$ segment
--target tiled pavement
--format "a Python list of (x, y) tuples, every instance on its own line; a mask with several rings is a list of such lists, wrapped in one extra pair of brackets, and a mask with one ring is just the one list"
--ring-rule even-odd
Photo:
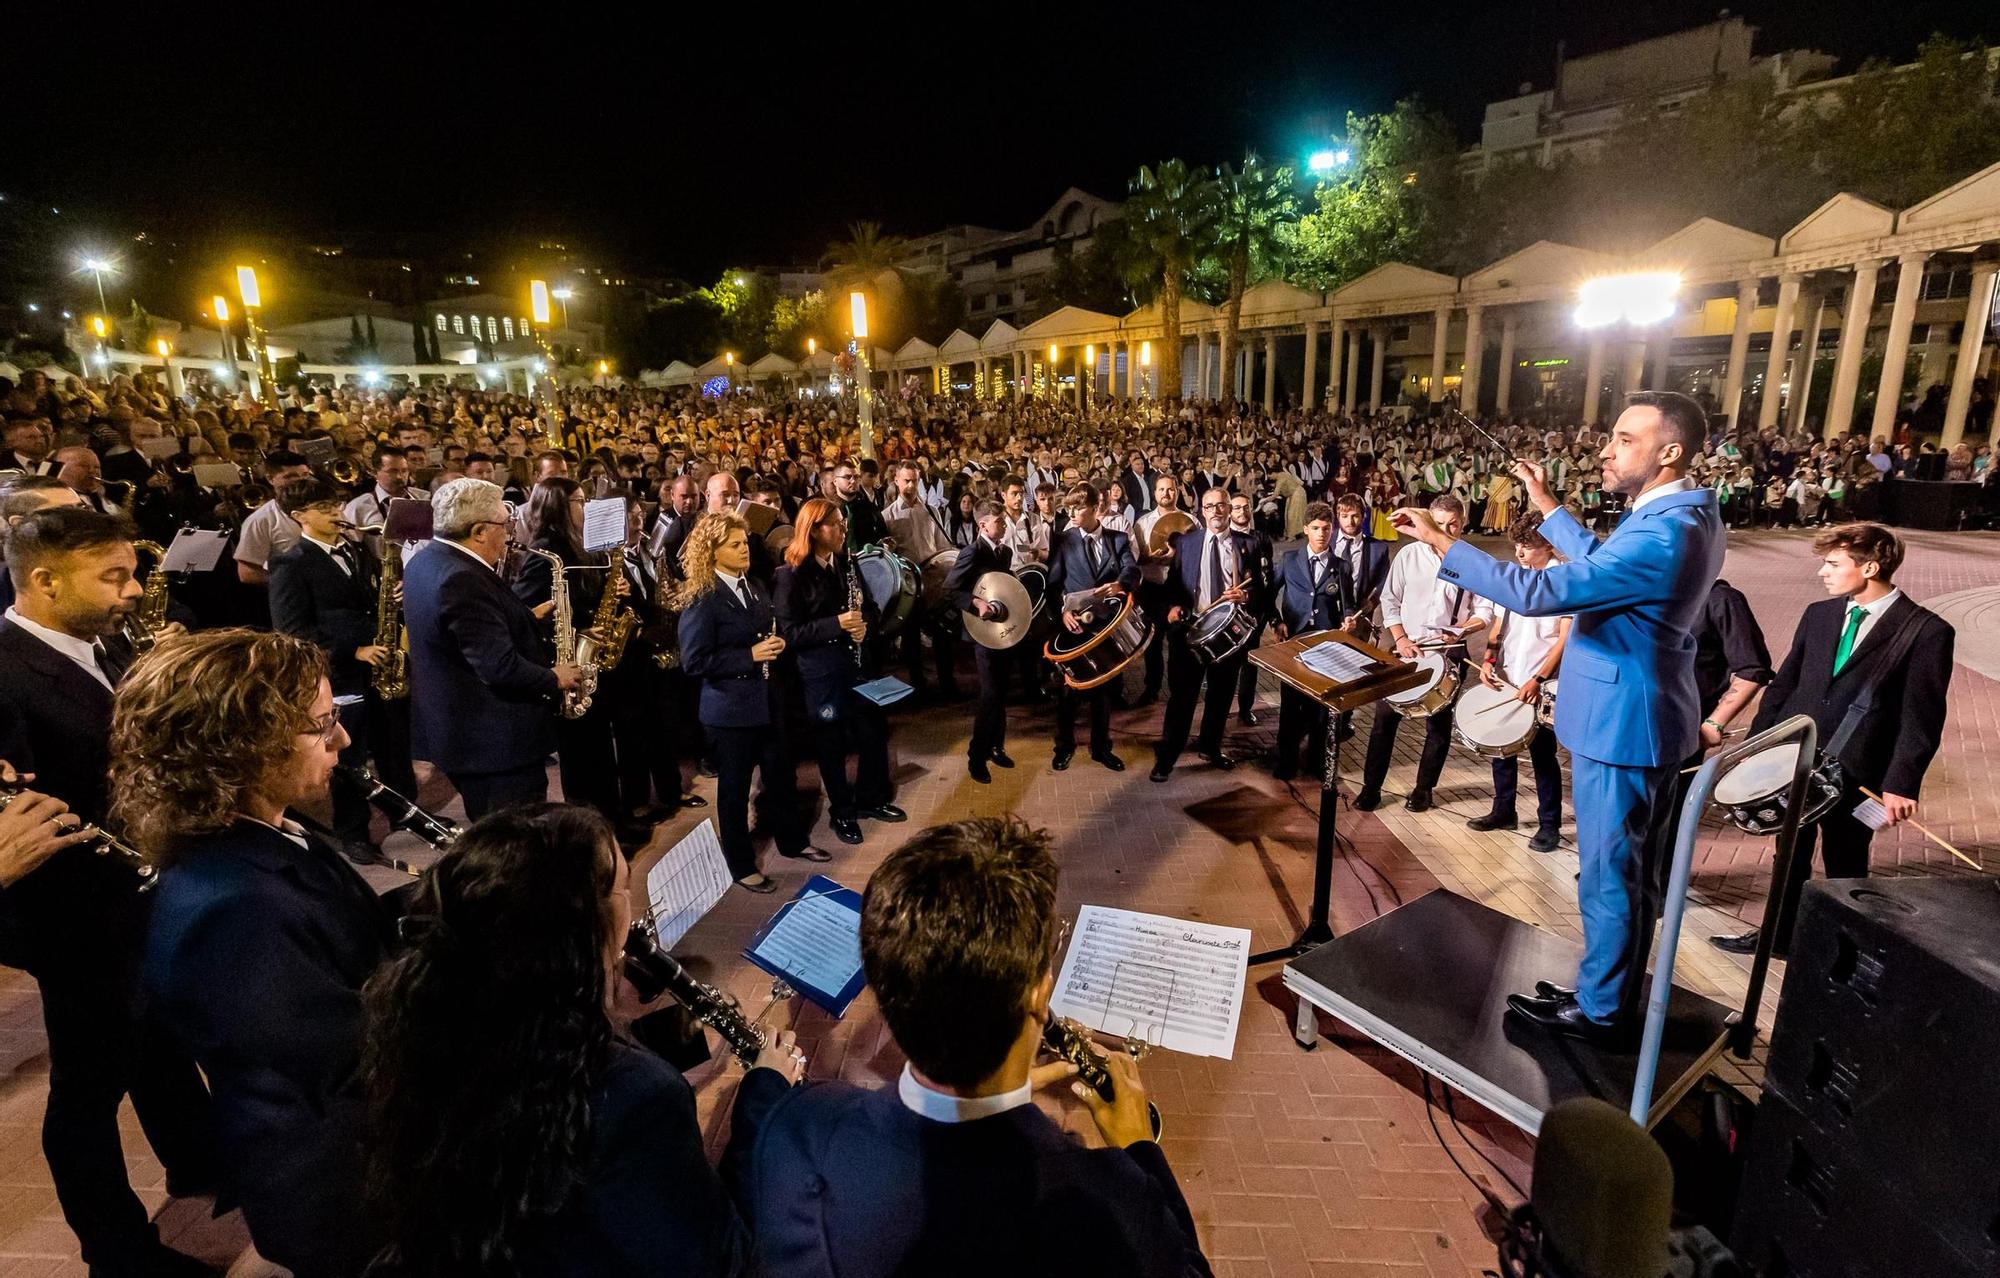
[[(1517, 1192), (1481, 1160), (1488, 1157), (1525, 1184), (1531, 1142), (1466, 1101), (1456, 1103), (1458, 1125), (1426, 1101), (1413, 1068), (1324, 1018), (1319, 1050), (1303, 1053), (1290, 1040), (1291, 1003), (1272, 968), (1257, 969), (1231, 1061), (1153, 1053), (1143, 1070), (1166, 1123), (1164, 1142), (1220, 1275), (1470, 1275), (1491, 1262), (1480, 1187), (1511, 1203)], [(1157, 710), (1122, 712), (1115, 720), (1128, 771), (1114, 776), (1082, 758), (1064, 775), (1048, 771), (1047, 714), (1016, 714), (1010, 748), (1020, 765), (985, 788), (968, 781), (961, 765), (968, 715), (949, 708), (900, 714), (894, 736), (902, 802), (917, 824), (1013, 810), (1054, 832), (1064, 870), (1061, 910), (1095, 902), (1251, 926), (1259, 947), (1291, 939), (1310, 895), (1314, 789), (1276, 784), (1256, 762), (1221, 774), (1188, 757), (1168, 786), (1144, 778)], [(1440, 883), (1564, 935), (1577, 936), (1572, 850), (1537, 857), (1521, 835), (1469, 833), (1462, 820), (1483, 810), (1491, 782), (1484, 762), (1455, 753), (1440, 787), (1441, 809), (1413, 816), (1394, 803), (1372, 815), (1342, 816), (1359, 852), (1335, 874), (1334, 926), (1343, 931)], [(0, 1277), (84, 1273), (54, 1200), (36, 1140), (47, 1068), (32, 984), (15, 972), (0, 978)], [(2000, 829), (2000, 796), (1985, 782), (2000, 746), (2000, 684), (1962, 665), (1956, 670), (1946, 744), (1922, 798), (1925, 821), (1973, 854)], [(1724, 912), (1754, 919), (1768, 873), (1769, 842), (1711, 828), (1700, 850), (1680, 979), (1706, 994), (1740, 999), (1744, 966), (1701, 945), (1700, 936), (1734, 925)], [(1819, 596), (1803, 534), (1766, 533), (1738, 539), (1726, 572), (1749, 596), (1779, 658), (1801, 607)], [(769, 1010), (769, 1021), (796, 1025), (811, 1051), (811, 1076), (882, 1084), (901, 1063), (866, 992), (840, 1023), (799, 1004)], [(680, 945), (692, 968), (757, 1009), (769, 983), (738, 954), (773, 902), (732, 892)], [(1919, 600), (2000, 586), (2000, 537), (1916, 533), (1903, 583)], [(162, 1174), (126, 1108), (132, 1181), (179, 1245), (224, 1263), (244, 1245), (239, 1221), (207, 1221), (200, 1202), (166, 1202)], [(714, 1064), (693, 1072), (708, 1139), (719, 1150), (739, 1070)], [(1900, 872), (1955, 872), (1911, 831), (1879, 839), (1877, 861)], [(896, 840), (894, 828), (870, 827), (867, 844), (837, 850), (832, 876), (857, 887)], [(1247, 758), (1270, 746), (1275, 713), (1256, 729), (1234, 728), (1231, 749)], [(1414, 733), (1407, 733), (1387, 789), (1399, 795), (1414, 768)], [(1042, 1101), (1083, 1139), (1091, 1139), (1087, 1117), (1066, 1098)], [(693, 823), (664, 827), (642, 866)], [(774, 870), (791, 883), (803, 872), (782, 861)], [(433, 783), (425, 797), (442, 803), (449, 793)]]

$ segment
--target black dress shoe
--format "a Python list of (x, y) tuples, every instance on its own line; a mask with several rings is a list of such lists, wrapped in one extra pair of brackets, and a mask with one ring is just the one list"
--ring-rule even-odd
[(1577, 989), (1546, 980), (1538, 980), (1535, 987), (1537, 995), (1541, 998), (1552, 1000), (1573, 1000)]
[(829, 822), (830, 828), (841, 841), (851, 845), (859, 845), (863, 840), (863, 835), (858, 822), (854, 819), (831, 818)]
[(1407, 811), (1414, 813), (1420, 813), (1430, 810), (1433, 805), (1432, 792), (1428, 789), (1419, 789), (1411, 791), (1404, 805)]
[(1171, 766), (1157, 762), (1149, 774), (1149, 779), (1155, 783), (1163, 783), (1167, 781), (1171, 773)]
[(1109, 751), (1093, 752), (1091, 758), (1111, 772), (1121, 772), (1125, 770), (1125, 764), (1116, 754)]
[(1476, 831), (1513, 830), (1519, 826), (1516, 816), (1491, 813), (1468, 819), (1466, 824), (1469, 829)]
[(378, 846), (366, 841), (351, 841), (342, 844), (340, 848), (342, 855), (354, 865), (364, 867), (393, 865), (392, 861)]
[(1355, 730), (1351, 722), (1350, 722), (1337, 725), (1336, 740), (1343, 743), (1354, 738)]
[(679, 797), (678, 806), (685, 809), (703, 809), (709, 806), (707, 800), (698, 794), (690, 793), (684, 793)]
[(1541, 828), (1527, 843), (1531, 851), (1542, 853), (1554, 851), (1560, 844), (1560, 831), (1553, 828)]
[(989, 756), (990, 762), (995, 766), (1010, 769), (1015, 766), (1015, 762), (1003, 750), (995, 749)]
[[(795, 852), (783, 852), (782, 855), (788, 858), (817, 863), (829, 862), (832, 858), (831, 854), (812, 845), (808, 845), (804, 848)], [(854, 841), (860, 841), (858, 837)]]
[(1242, 710), (1239, 715), (1239, 722), (1245, 727), (1257, 727), (1261, 720), (1254, 710)]
[(882, 803), (861, 810), (858, 815), (863, 818), (890, 823), (902, 823), (908, 820), (908, 814), (899, 807), (891, 803)]
[(1352, 805), (1356, 810), (1369, 811), (1379, 808), (1383, 802), (1380, 790), (1372, 787), (1365, 787), (1355, 798)]
[(1753, 929), (1742, 933), (1733, 935), (1716, 935), (1709, 938), (1710, 942), (1715, 948), (1728, 953), (1743, 955), (1754, 955), (1760, 934), (1759, 930)]
[(1574, 1001), (1553, 1001), (1512, 994), (1507, 998), (1509, 1012), (1560, 1035), (1577, 1039), (1598, 1047), (1621, 1050), (1632, 1045), (1631, 1027), (1623, 1022), (1601, 1022), (1589, 1018)]
[[(140, 1262), (140, 1267), (129, 1270), (121, 1269), (117, 1272), (129, 1272), (143, 1274), (150, 1278), (215, 1278), (225, 1271), (195, 1257), (160, 1244), (155, 1246)], [(101, 1272), (93, 1266), (92, 1273)]]
[(768, 894), (774, 892), (779, 885), (775, 880), (761, 874), (757, 874), (749, 877), (737, 879), (735, 884), (747, 891), (757, 894)]
[(651, 824), (666, 820), (673, 814), (673, 808), (659, 804), (645, 804), (636, 808), (625, 817), (628, 822)]
[(1067, 770), (1073, 757), (1074, 749), (1059, 749), (1054, 752), (1051, 765), (1053, 770), (1059, 772)]
[(1226, 771), (1233, 769), (1236, 760), (1221, 751), (1211, 752), (1197, 752), (1200, 758), (1217, 769)]
[(973, 780), (981, 784), (990, 784), (992, 780), (987, 761), (983, 759), (969, 759), (967, 766), (968, 774)]

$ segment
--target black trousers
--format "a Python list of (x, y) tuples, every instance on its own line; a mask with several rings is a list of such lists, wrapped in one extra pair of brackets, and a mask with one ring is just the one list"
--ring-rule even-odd
[(558, 716), (555, 722), (558, 756), (558, 771), (565, 803), (590, 805), (615, 822), (621, 817), (610, 702), (616, 699), (617, 682), (608, 687), (600, 684), (586, 713), (576, 720)]
[(1855, 779), (1848, 779), (1837, 802), (1816, 824), (1800, 828), (1779, 908), (1775, 949), (1781, 955), (1787, 953), (1803, 889), (1811, 874), (1816, 845), (1826, 878), (1867, 878), (1873, 831), (1852, 816), (1853, 810), (1864, 798)]
[[(407, 698), (384, 702), (369, 685), (336, 691), (361, 694), (362, 700), (341, 708), (338, 715), (349, 736), (349, 745), (340, 752), (340, 763), (352, 767), (370, 765), (385, 786), (415, 800), (418, 789), (411, 761), (409, 707)], [(371, 807), (359, 788), (337, 777), (331, 782), (332, 830), (338, 838), (351, 844), (370, 844)]]
[(996, 751), (1004, 751), (1006, 736), (1006, 691), (1012, 676), (1012, 668), (1020, 659), (1014, 650), (998, 650), (975, 644), (975, 656), (979, 688), (968, 755), (973, 760), (987, 759)]
[(1211, 754), (1220, 752), (1232, 702), (1247, 657), (1241, 654), (1224, 661), (1204, 665), (1182, 637), (1176, 637), (1168, 648), (1168, 669), (1169, 693), (1164, 717), (1162, 735), (1156, 750), (1156, 764), (1170, 769), (1186, 747), (1198, 698), (1202, 706), (1202, 719), (1196, 749)]
[(654, 801), (671, 812), (677, 808), (684, 790), (681, 768), (680, 734), (694, 723), (678, 693), (676, 672), (659, 669), (650, 649), (629, 652), (613, 675), (611, 721), (617, 763), (620, 812), (628, 815)]
[(941, 688), (951, 689), (956, 683), (956, 660), (957, 634), (960, 624), (956, 612), (952, 613), (948, 622), (935, 621), (924, 615), (920, 605), (919, 613), (908, 620), (898, 638), (902, 660), (914, 688), (921, 692), (927, 686), (922, 649), (924, 637), (930, 637), (937, 681)]
[(1110, 728), (1110, 694), (1116, 682), (1085, 691), (1073, 690), (1065, 680), (1058, 687), (1055, 714), (1055, 751), (1071, 752), (1076, 748), (1075, 719), (1079, 704), (1087, 706), (1090, 720), (1091, 752), (1093, 756), (1108, 753), (1113, 749)]
[[(329, 784), (332, 812), (331, 828), (336, 837), (350, 845), (366, 845), (370, 843), (370, 816), (372, 809), (359, 787), (336, 775)], [(339, 762), (349, 767), (359, 767), (367, 764), (370, 754), (370, 706), (365, 699), (338, 709), (338, 716), (350, 742), (339, 752)]]
[(1280, 685), (1279, 724), (1276, 747), (1275, 768), (1281, 771), (1295, 771), (1299, 763), (1301, 740), (1305, 742), (1304, 761), (1315, 776), (1323, 776), (1325, 750), (1327, 746), (1326, 709), (1321, 703), (1288, 685)]
[(1142, 583), (1138, 591), (1142, 610), (1153, 629), (1144, 655), (1144, 694), (1155, 697), (1161, 690), (1165, 668), (1166, 645), (1169, 628), (1166, 618), (1171, 606), (1168, 589), (1164, 584)]
[(1253, 707), (1260, 668), (1247, 660), (1247, 654), (1260, 646), (1263, 640), (1265, 625), (1261, 621), (1245, 649), (1245, 659), (1239, 679), (1238, 706), (1240, 713), (1249, 714)]
[(370, 686), (365, 695), (368, 751), (376, 772), (386, 786), (414, 799), (419, 789), (412, 763), (410, 699), (406, 697), (383, 701)]
[[(1553, 831), (1562, 823), (1562, 777), (1557, 755), (1558, 744), (1552, 728), (1538, 725), (1529, 743), (1528, 753), (1532, 765), (1536, 788), (1538, 829)], [(1519, 780), (1519, 758), (1515, 756), (1492, 759), (1494, 790), (1493, 813), (1509, 817), (1516, 816)]]
[[(889, 768), (886, 718), (880, 707), (853, 692), (847, 693), (835, 721), (812, 719), (810, 731), (831, 818), (852, 821), (860, 810), (890, 802), (893, 794)], [(847, 755), (856, 755), (855, 777), (851, 783), (847, 775)]]
[(749, 823), (753, 773), (762, 772), (762, 787), (757, 799), (759, 827), (772, 834), (781, 852), (796, 853), (808, 845), (808, 830), (797, 800), (795, 770), (786, 734), (781, 723), (758, 727), (707, 727), (708, 734), (715, 748), (718, 773), (716, 806), (720, 845), (733, 876), (740, 879), (758, 872)]
[[(1387, 702), (1377, 702), (1363, 769), (1363, 791), (1379, 791), (1391, 764), (1398, 729), (1404, 717), (1388, 708)], [(1420, 758), (1414, 790), (1429, 790), (1435, 785), (1449, 753), (1453, 716), (1451, 708), (1447, 707), (1425, 719), (1425, 739)]]
[(512, 807), (539, 804), (547, 801), (548, 785), (545, 763), (537, 761), (506, 770), (482, 772), (447, 772), (448, 778), (459, 793), (465, 805), (468, 822), (476, 821), (490, 813)]

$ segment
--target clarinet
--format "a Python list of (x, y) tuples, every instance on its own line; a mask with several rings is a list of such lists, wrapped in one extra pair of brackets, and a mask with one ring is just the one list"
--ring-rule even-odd
[[(1077, 1078), (1107, 1102), (1115, 1099), (1115, 1085), (1104, 1056), (1095, 1050), (1084, 1027), (1071, 1018), (1052, 1016), (1044, 1028), (1043, 1044), (1052, 1054), (1077, 1066)], [(1163, 1120), (1156, 1105), (1148, 1101), (1148, 1116), (1153, 1138), (1157, 1141), (1163, 1129)], [(1141, 1053), (1133, 1051), (1135, 1058)]]
[(462, 831), (456, 823), (422, 808), (413, 800), (386, 786), (369, 766), (336, 764), (334, 774), (359, 788), (366, 800), (389, 819), (392, 828), (414, 834), (439, 852), (447, 852)]
[[(99, 827), (92, 838), (79, 845), (99, 855), (111, 857), (129, 866), (139, 878), (139, 892), (150, 891), (158, 882), (158, 870), (140, 851)], [(0, 810), (4, 810), (10, 803), (26, 792), (26, 786), (19, 784), (0, 783)]]
[[(847, 558), (846, 573), (848, 589), (846, 611), (859, 612), (862, 606), (862, 591), (853, 558), (850, 554)], [(863, 665), (864, 655), (861, 641), (850, 639), (849, 641), (853, 648), (853, 658), (857, 669)]]
[(744, 1015), (734, 998), (694, 977), (658, 943), (656, 926), (651, 916), (641, 916), (633, 920), (624, 944), (624, 973), (643, 1001), (649, 1001), (667, 991), (699, 1022), (717, 1032), (739, 1059), (749, 1066), (769, 1042), (766, 1031)]

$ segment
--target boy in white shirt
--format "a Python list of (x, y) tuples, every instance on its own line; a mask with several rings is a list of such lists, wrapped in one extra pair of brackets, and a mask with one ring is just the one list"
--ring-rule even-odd
[[(1544, 685), (1557, 672), (1571, 621), (1570, 617), (1527, 617), (1512, 612), (1483, 597), (1475, 597), (1474, 614), (1487, 619), (1490, 637), (1478, 675), (1487, 688), (1514, 690), (1519, 701), (1534, 706)], [(1533, 851), (1548, 852), (1557, 848), (1562, 817), (1562, 781), (1554, 730), (1538, 723), (1530, 739), (1528, 753), (1534, 769), (1538, 806), (1537, 832), (1528, 844)], [(1518, 756), (1493, 758), (1494, 800), (1490, 813), (1466, 821), (1469, 828), (1480, 831), (1517, 828)], [(1539, 532), (1542, 514), (1532, 509), (1515, 518), (1508, 530), (1517, 564), (1533, 570), (1546, 569), (1556, 557), (1551, 543)]]

